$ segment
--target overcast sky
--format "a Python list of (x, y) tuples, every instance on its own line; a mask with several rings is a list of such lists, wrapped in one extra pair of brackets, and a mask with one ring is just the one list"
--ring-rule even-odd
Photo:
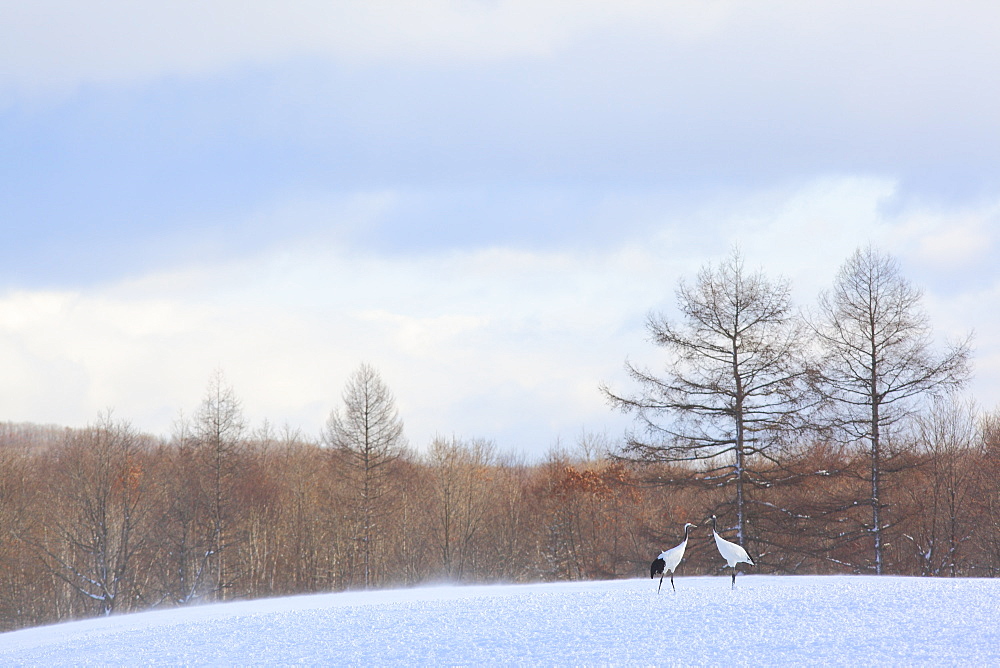
[(975, 379), (969, 391), (988, 410), (1000, 406), (1000, 6), (993, 2), (538, 2), (249, 2), (245, 0), (155, 3), (5, 0), (0, 15), (0, 419), (83, 427), (108, 407), (150, 433), (168, 435), (179, 413), (194, 413), (215, 370), (222, 370), (255, 427), (265, 419), (317, 436), (350, 374), (364, 361), (376, 367), (395, 394), (410, 442), (420, 449), (435, 435), (494, 439), (502, 449), (535, 454), (591, 431), (617, 437), (629, 423), (610, 411), (597, 390), (601, 381), (626, 388), (624, 359), (655, 365), (662, 359), (645, 338), (644, 319), (651, 310), (671, 314), (677, 282), (740, 246), (749, 266), (791, 280), (797, 304), (808, 307), (855, 248), (872, 243), (899, 259), (904, 275), (925, 292), (924, 304), (941, 343), (975, 332)]

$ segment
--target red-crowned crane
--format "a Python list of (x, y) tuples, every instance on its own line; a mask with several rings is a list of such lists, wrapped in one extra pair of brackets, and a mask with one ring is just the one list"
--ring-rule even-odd
[(714, 538), (719, 552), (732, 570), (732, 588), (734, 588), (737, 570), (736, 565), (741, 562), (754, 566), (755, 564), (742, 546), (724, 539), (718, 534), (716, 524), (716, 517), (713, 513), (711, 517)]
[(659, 593), (665, 571), (670, 571), (670, 580), (673, 591), (676, 591), (673, 578), (676, 569), (682, 560), (688, 540), (689, 533), (692, 528), (696, 528), (696, 525), (687, 522), (684, 527), (684, 538), (681, 543), (674, 547), (662, 552), (657, 559), (652, 562), (650, 570), (652, 578), (659, 573), (660, 579), (657, 592)]

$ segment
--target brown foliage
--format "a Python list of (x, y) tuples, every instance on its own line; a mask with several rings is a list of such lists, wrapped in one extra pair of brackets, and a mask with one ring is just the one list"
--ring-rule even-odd
[[(735, 526), (725, 490), (708, 484), (696, 469), (666, 464), (641, 465), (589, 455), (584, 459), (557, 452), (535, 465), (497, 454), (491, 443), (454, 440), (443, 444), (433, 457), (404, 453), (386, 467), (386, 494), (393, 508), (376, 527), (378, 537), (369, 554), (370, 578), (380, 586), (412, 585), (442, 579), (471, 582), (643, 577), (656, 553), (680, 542), (685, 521), (703, 525), (693, 531), (680, 575), (718, 573), (723, 564), (703, 523), (712, 512), (720, 513), (720, 528)], [(91, 447), (94, 431), (0, 425), (0, 623), (3, 630), (107, 612), (109, 599), (95, 599), (80, 587), (79, 576), (94, 572), (100, 546), (118, 546), (128, 509), (128, 549), (105, 554), (120, 567), (104, 576), (105, 591), (115, 593), (114, 609), (123, 611), (219, 598), (211, 577), (214, 519), (212, 491), (216, 470), (202, 460), (197, 442), (161, 442), (139, 435), (124, 452)], [(247, 438), (226, 455), (226, 597), (241, 598), (340, 590), (364, 585), (364, 556), (344, 462), (335, 451), (288, 432), (279, 438)], [(984, 419), (970, 447), (936, 452), (916, 443), (901, 449), (886, 481), (886, 571), (917, 575), (999, 575), (1000, 567), (1000, 422), (994, 414)], [(759, 572), (790, 573), (869, 572), (871, 565), (870, 507), (866, 500), (867, 464), (864, 453), (820, 441), (791, 454), (781, 467), (757, 465), (768, 475), (750, 500), (754, 508), (750, 539)], [(94, 539), (94, 511), (107, 512), (118, 532), (110, 544)]]

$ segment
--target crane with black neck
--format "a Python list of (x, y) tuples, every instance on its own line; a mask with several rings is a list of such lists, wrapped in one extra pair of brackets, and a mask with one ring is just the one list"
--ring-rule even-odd
[(658, 574), (660, 575), (660, 579), (657, 592), (659, 593), (663, 578), (665, 572), (669, 571), (672, 590), (677, 591), (674, 582), (674, 572), (679, 565), (684, 555), (688, 541), (690, 530), (697, 526), (687, 522), (684, 527), (684, 538), (682, 542), (674, 547), (664, 551), (653, 561), (650, 568), (651, 578)]

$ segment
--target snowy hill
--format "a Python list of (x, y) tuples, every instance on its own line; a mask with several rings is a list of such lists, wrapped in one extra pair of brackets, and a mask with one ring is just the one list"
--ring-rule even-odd
[(1000, 626), (996, 622), (1000, 580), (938, 579), (850, 576), (753, 576), (739, 577), (734, 591), (727, 577), (678, 577), (676, 594), (667, 587), (658, 595), (654, 580), (638, 580), (499, 586), (445, 587), (329, 594), (203, 606), (96, 619), (0, 634), (0, 665), (159, 664), (481, 664), (687, 664), (710, 665), (824, 664), (829, 665), (1000, 664)]

